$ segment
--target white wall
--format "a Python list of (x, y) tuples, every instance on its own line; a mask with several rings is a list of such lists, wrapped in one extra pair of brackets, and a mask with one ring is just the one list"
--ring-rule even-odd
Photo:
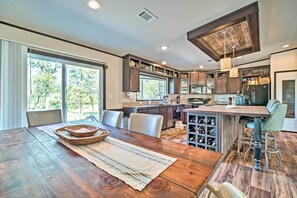
[(106, 108), (120, 108), (122, 105), (122, 67), (123, 59), (118, 57), (100, 52), (68, 43), (40, 35), (25, 31), (15, 28), (1, 24), (0, 25), (0, 39), (12, 41), (36, 47), (47, 49), (52, 51), (56, 51), (61, 53), (73, 55), (78, 57), (82, 57), (87, 59), (106, 62), (108, 66), (106, 73)]
[(274, 80), (275, 82), (274, 76), (276, 71), (280, 71), (297, 70), (297, 49), (293, 50), (291, 50), (286, 52), (274, 54), (275, 55), (271, 55), (271, 69), (270, 73), (271, 77), (271, 96), (273, 100), (274, 98)]

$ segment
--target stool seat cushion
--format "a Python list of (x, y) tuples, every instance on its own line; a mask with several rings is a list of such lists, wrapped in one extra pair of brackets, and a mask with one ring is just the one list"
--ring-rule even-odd
[[(246, 128), (254, 129), (254, 122), (248, 122), (246, 126)], [(261, 126), (262, 128), (263, 126), (263, 122)]]

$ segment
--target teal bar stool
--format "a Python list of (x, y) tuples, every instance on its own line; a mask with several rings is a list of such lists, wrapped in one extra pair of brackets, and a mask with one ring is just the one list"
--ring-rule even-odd
[[(276, 155), (278, 159), (278, 164), (280, 168), (282, 164), (276, 144), (276, 137), (277, 133), (281, 131), (283, 126), (286, 113), (287, 109), (287, 104), (278, 103), (273, 105), (272, 109), (271, 114), (268, 118), (265, 119), (262, 125), (262, 130), (264, 133), (264, 147), (261, 151), (265, 153), (266, 169), (268, 171), (269, 164), (268, 163), (268, 154), (276, 154)], [(253, 149), (253, 142), (254, 138), (252, 133), (252, 137), (250, 139), (249, 147), (244, 156), (244, 161), (246, 161), (246, 156), (248, 152), (252, 149)], [(247, 125), (248, 128), (253, 129), (254, 129), (254, 123), (250, 121)], [(270, 146), (270, 141), (273, 141), (273, 146)]]
[[(250, 122), (253, 122), (254, 119), (251, 117), (242, 116), (239, 121), (240, 126), (241, 126), (238, 131), (238, 139), (237, 152), (240, 153), (240, 150), (242, 146), (242, 144), (249, 144), (250, 139), (252, 135), (253, 134), (245, 135), (244, 136), (244, 132), (245, 128), (249, 128), (245, 126)], [(267, 110), (271, 113), (273, 109), (274, 105), (280, 103), (280, 101), (279, 100), (275, 100), (271, 99), (273, 100), (269, 100), (266, 106)]]

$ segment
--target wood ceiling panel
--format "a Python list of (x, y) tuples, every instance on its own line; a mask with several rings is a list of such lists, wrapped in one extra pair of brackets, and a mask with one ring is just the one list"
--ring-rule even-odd
[(212, 58), (218, 62), (224, 55), (224, 35), (222, 34), (222, 30), (226, 30), (226, 52), (227, 56), (232, 56), (232, 46), (235, 45), (235, 56), (239, 56), (255, 52), (260, 50), (259, 33), (258, 5), (256, 1), (255, 3), (249, 5), (236, 11), (229, 14), (209, 23), (195, 29), (187, 33), (188, 39), (192, 43), (203, 51)]

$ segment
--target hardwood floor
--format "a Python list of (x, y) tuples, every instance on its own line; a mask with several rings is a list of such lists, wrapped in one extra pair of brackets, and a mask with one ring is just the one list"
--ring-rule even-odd
[[(214, 174), (211, 178), (209, 182), (216, 186), (226, 181), (230, 182), (251, 198), (257, 197), (262, 198), (292, 198), (297, 197), (297, 133), (282, 132), (277, 135), (277, 143), (282, 163), (282, 167), (278, 168), (277, 158), (273, 153), (269, 157), (269, 166), (270, 170), (267, 172), (263, 170), (260, 172), (253, 171), (253, 151), (250, 151), (246, 163), (243, 159), (244, 153), (237, 153), (237, 145), (234, 144), (231, 151), (227, 155)], [(186, 144), (186, 129), (178, 133), (170, 134), (163, 134), (161, 138), (167, 139), (184, 144)], [(205, 189), (200, 196), (200, 198), (207, 197), (208, 191)], [(263, 154), (261, 164), (264, 170), (265, 168), (265, 162)], [(243, 148), (245, 153), (247, 146)]]

